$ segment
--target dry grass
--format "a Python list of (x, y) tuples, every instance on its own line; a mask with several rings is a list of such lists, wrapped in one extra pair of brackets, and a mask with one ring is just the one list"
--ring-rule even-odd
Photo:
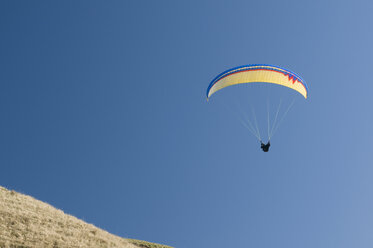
[(0, 187), (0, 248), (29, 248), (33, 247), (66, 248), (84, 247), (95, 248), (93, 247), (104, 248), (114, 247), (121, 248), (136, 248), (140, 247), (147, 248), (169, 248), (171, 247), (135, 240), (122, 238), (111, 234), (105, 231), (65, 213), (45, 203), (28, 196)]

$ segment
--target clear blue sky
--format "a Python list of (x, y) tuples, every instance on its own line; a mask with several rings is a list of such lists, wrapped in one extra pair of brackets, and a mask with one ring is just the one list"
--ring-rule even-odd
[[(180, 248), (196, 247), (327, 248), (373, 247), (373, 202), (372, 131), (373, 121), (371, 108), (373, 43), (371, 1), (198, 1), (0, 1), (0, 185), (31, 195), (88, 222), (121, 236), (167, 244)], [(262, 153), (257, 140), (213, 100), (206, 102), (205, 91), (212, 78), (222, 71), (232, 67), (252, 63), (266, 63), (286, 67), (300, 74), (309, 84), (309, 99), (294, 106), (276, 135), (269, 153)], [(217, 93), (215, 99), (223, 99), (224, 95)]]

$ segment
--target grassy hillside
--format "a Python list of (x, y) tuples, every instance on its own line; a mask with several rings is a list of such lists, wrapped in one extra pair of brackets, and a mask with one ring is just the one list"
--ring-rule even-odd
[(28, 196), (0, 187), (0, 248), (24, 248), (39, 247), (62, 248), (87, 247), (91, 248), (98, 247), (102, 248), (106, 247), (131, 248), (171, 248), (168, 246), (160, 245), (143, 241), (122, 238), (109, 233), (105, 231), (65, 213), (45, 203)]

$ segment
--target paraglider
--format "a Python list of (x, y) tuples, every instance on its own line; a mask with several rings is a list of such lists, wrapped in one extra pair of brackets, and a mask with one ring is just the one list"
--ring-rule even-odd
[[(275, 84), (283, 86), (296, 91), (302, 95), (306, 100), (308, 96), (308, 88), (304, 80), (297, 74), (287, 69), (276, 66), (264, 64), (254, 64), (250, 65), (246, 65), (237, 67), (224, 71), (214, 78), (208, 86), (206, 96), (208, 101), (212, 95), (218, 91), (227, 87), (240, 84), (260, 83), (267, 84)], [(294, 100), (289, 106), (280, 122), (277, 123), (281, 102), (278, 107), (272, 128), (269, 127), (269, 109), (268, 112), (268, 143), (264, 144), (262, 141), (254, 112), (255, 128), (247, 118), (243, 124), (244, 126), (253, 133), (260, 142), (262, 151), (269, 152), (271, 134), (277, 130), (278, 126), (293, 104)]]
[(269, 150), (270, 145), (270, 141), (269, 140), (267, 144), (264, 144), (261, 140), (261, 148), (264, 152), (268, 152)]

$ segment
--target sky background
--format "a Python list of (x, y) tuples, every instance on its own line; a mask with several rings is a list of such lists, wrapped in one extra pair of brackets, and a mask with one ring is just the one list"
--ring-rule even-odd
[[(373, 131), (372, 105), (373, 5), (372, 1), (209, 1), (0, 1), (0, 185), (32, 196), (86, 221), (117, 235), (160, 243), (180, 248), (196, 247), (327, 248), (373, 247), (373, 169), (371, 160)], [(262, 153), (257, 140), (219, 104), (241, 90), (237, 88), (218, 92), (206, 103), (205, 93), (208, 84), (220, 72), (236, 66), (254, 63), (274, 64), (293, 70), (305, 79), (309, 87), (309, 100), (299, 98), (273, 139), (269, 153)], [(254, 101), (260, 103), (268, 96), (254, 93)]]

